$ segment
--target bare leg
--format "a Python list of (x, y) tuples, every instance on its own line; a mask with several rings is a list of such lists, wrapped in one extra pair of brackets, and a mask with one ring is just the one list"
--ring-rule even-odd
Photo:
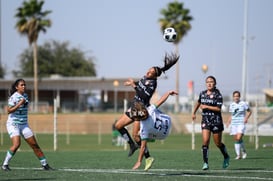
[(132, 123), (134, 121), (132, 120), (125, 114), (123, 114), (120, 119), (116, 122), (115, 126), (118, 131), (119, 131), (122, 136), (127, 142), (130, 146), (130, 150), (128, 155), (129, 157), (133, 155), (133, 154), (138, 148), (138, 147), (133, 140), (130, 135), (128, 131), (125, 127), (126, 126)]

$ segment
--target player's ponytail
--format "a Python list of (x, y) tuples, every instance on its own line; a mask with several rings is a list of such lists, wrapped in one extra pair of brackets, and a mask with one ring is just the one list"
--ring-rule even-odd
[(170, 55), (166, 53), (164, 59), (164, 66), (162, 67), (154, 67), (156, 74), (157, 78), (158, 77), (163, 73), (161, 72), (165, 73), (165, 71), (169, 70), (179, 59), (180, 56), (175, 54), (176, 53), (171, 53)]
[(162, 73), (162, 71), (160, 67), (153, 67), (155, 70), (156, 77), (159, 77)]

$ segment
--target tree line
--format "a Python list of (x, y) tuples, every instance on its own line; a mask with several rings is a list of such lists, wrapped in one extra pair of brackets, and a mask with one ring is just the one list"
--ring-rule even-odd
[[(69, 42), (59, 42), (55, 40), (49, 41), (40, 46), (37, 45), (37, 41), (40, 34), (42, 32), (46, 33), (47, 28), (50, 28), (52, 24), (51, 20), (46, 18), (48, 14), (53, 12), (50, 10), (41, 11), (45, 1), (43, 0), (28, 0), (23, 2), (21, 6), (17, 8), (15, 15), (17, 21), (15, 27), (19, 33), (27, 37), (29, 44), (32, 47), (26, 49), (20, 54), (19, 59), (20, 69), (11, 71), (14, 77), (35, 77), (39, 74), (39, 77), (46, 77), (52, 74), (59, 74), (63, 76), (96, 76), (95, 57), (87, 57), (81, 49), (75, 48), (70, 48)], [(182, 2), (175, 1), (168, 3), (167, 8), (161, 8), (160, 14), (163, 16), (158, 20), (162, 31), (168, 27), (174, 27), (177, 32), (178, 37), (174, 44), (176, 48), (183, 38), (191, 28), (190, 20), (194, 19), (190, 15), (190, 10), (185, 8)], [(4, 78), (6, 73), (4, 67), (0, 64), (0, 78)]]

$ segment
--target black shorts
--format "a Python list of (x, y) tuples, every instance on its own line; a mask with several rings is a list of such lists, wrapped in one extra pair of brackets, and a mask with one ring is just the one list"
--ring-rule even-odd
[(125, 115), (129, 117), (131, 120), (135, 121), (139, 121), (141, 120), (136, 120), (132, 118), (130, 113), (130, 109), (128, 109), (125, 113)]
[[(138, 100), (135, 100), (131, 102), (130, 105), (129, 109), (125, 112), (125, 115), (129, 117), (130, 119), (134, 121), (134, 119), (132, 117), (130, 111), (131, 113), (131, 108), (134, 103), (135, 102)], [(150, 105), (145, 105), (147, 107)], [(140, 121), (139, 119), (138, 121)]]
[(124, 113), (131, 119), (132, 119), (130, 112), (130, 108)]
[(224, 127), (223, 122), (221, 117), (213, 115), (213, 116), (211, 115), (209, 116), (202, 116), (201, 128), (202, 130), (205, 129), (209, 130), (213, 133), (219, 133), (223, 131), (224, 129)]
[(129, 102), (128, 106), (129, 108), (125, 111), (125, 115), (131, 119), (132, 121), (133, 119), (131, 116), (131, 115), (130, 111), (131, 113), (131, 108), (133, 105), (135, 101), (134, 100), (131, 102)]

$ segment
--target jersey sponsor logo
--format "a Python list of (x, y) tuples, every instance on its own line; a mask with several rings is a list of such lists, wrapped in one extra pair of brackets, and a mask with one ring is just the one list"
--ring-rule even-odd
[(201, 103), (204, 103), (213, 104), (213, 100), (208, 99), (204, 98), (202, 100), (201, 98)]

